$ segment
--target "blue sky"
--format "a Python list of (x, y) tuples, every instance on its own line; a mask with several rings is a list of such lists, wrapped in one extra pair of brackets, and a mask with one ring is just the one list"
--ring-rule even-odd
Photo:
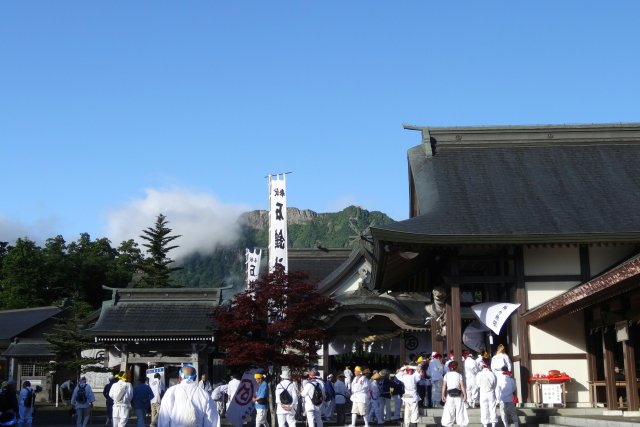
[(37, 241), (60, 234), (73, 241), (82, 232), (116, 241), (135, 237), (163, 210), (177, 233), (185, 235), (202, 234), (202, 227), (212, 230), (205, 240), (222, 241), (238, 211), (267, 208), (266, 173), (292, 171), (288, 178), (289, 206), (324, 212), (339, 210), (350, 204), (383, 211), (398, 220), (408, 217), (407, 149), (421, 142), (419, 133), (403, 130), (402, 123), (438, 126), (640, 122), (639, 3), (635, 1), (439, 2), (415, 1), (367, 1), (185, 2), (163, 1), (0, 1), (0, 162), (3, 172), (0, 211), (0, 241), (27, 235)]

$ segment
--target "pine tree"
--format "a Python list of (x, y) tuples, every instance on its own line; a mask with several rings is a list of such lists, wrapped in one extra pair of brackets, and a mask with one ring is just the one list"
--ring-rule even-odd
[(300, 371), (317, 362), (317, 352), (328, 335), (322, 328), (322, 320), (337, 307), (337, 303), (332, 297), (324, 296), (318, 293), (316, 284), (308, 281), (306, 273), (296, 272), (287, 273), (280, 269), (264, 276), (249, 286), (247, 290), (236, 295), (228, 306), (219, 306), (214, 312), (214, 319), (218, 326), (218, 339), (221, 347), (225, 352), (224, 363), (228, 366), (243, 370), (253, 367), (267, 368), (273, 365), (278, 372), (282, 366), (287, 366), (292, 372)]
[(166, 288), (171, 286), (170, 279), (171, 272), (182, 269), (179, 267), (168, 267), (174, 261), (167, 256), (170, 250), (180, 247), (176, 245), (168, 246), (170, 242), (182, 236), (176, 235), (171, 236), (172, 229), (167, 227), (168, 222), (166, 218), (163, 214), (159, 214), (156, 220), (155, 226), (145, 229), (140, 237), (148, 242), (142, 245), (147, 248), (148, 257), (142, 265), (142, 269), (144, 273), (141, 283), (135, 285), (138, 287), (161, 288)]
[(53, 368), (57, 370), (67, 370), (73, 372), (78, 376), (82, 373), (89, 371), (107, 372), (109, 370), (103, 366), (104, 357), (94, 357), (82, 355), (83, 350), (95, 349), (98, 345), (84, 333), (87, 327), (86, 320), (92, 311), (91, 305), (76, 298), (71, 304), (63, 307), (63, 311), (58, 317), (58, 321), (54, 327), (54, 332), (45, 334), (50, 347), (55, 355), (55, 362)]

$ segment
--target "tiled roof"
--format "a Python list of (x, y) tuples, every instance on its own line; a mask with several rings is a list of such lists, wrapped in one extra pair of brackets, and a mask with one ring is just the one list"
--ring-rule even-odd
[[(640, 125), (629, 125), (623, 130), (635, 133), (633, 138), (614, 126), (607, 135), (601, 127), (549, 128), (550, 139), (554, 132), (571, 132), (571, 137), (551, 139), (545, 142), (518, 139), (516, 129), (507, 129), (514, 137), (513, 143), (503, 140), (494, 143), (492, 138), (505, 137), (502, 133), (492, 134), (490, 130), (476, 130), (475, 138), (484, 140), (465, 143), (465, 136), (455, 135), (462, 140), (436, 144), (436, 155), (430, 155), (424, 144), (410, 149), (408, 153), (411, 179), (416, 192), (412, 202), (418, 215), (410, 219), (372, 229), (375, 240), (390, 240), (411, 243), (488, 243), (500, 241), (518, 243), (591, 242), (640, 240), (640, 139), (637, 135)], [(531, 127), (524, 130), (547, 137), (546, 128)], [(454, 128), (447, 133), (456, 133)]]
[(213, 332), (213, 323), (212, 318), (213, 312), (219, 301), (220, 289), (188, 288), (156, 289), (137, 289), (133, 288), (119, 289), (106, 288), (113, 292), (112, 299), (104, 302), (99, 318), (93, 327), (87, 330), (90, 335), (96, 337), (141, 337), (211, 336)]
[(0, 340), (10, 340), (24, 332), (60, 313), (60, 308), (50, 306), (43, 307), (23, 309), (0, 311)]
[(152, 304), (124, 302), (104, 309), (94, 327), (88, 331), (94, 336), (125, 335), (171, 335), (188, 333), (193, 334), (211, 334), (213, 329), (212, 324), (212, 316), (214, 307), (210, 304), (202, 303), (179, 303), (165, 302)]
[(6, 351), (2, 353), (2, 356), (9, 357), (46, 357), (55, 356), (49, 345), (46, 341), (35, 341), (21, 340), (18, 342), (12, 342)]
[(309, 274), (309, 281), (314, 282), (320, 282), (336, 270), (344, 262), (348, 259), (352, 249), (328, 249), (324, 250), (316, 249), (290, 249), (288, 255), (289, 271), (302, 271)]

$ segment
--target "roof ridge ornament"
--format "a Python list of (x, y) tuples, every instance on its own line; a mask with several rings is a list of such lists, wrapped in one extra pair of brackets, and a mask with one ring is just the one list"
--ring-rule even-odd
[(426, 157), (430, 158), (436, 155), (436, 146), (437, 142), (435, 138), (431, 137), (429, 127), (424, 127), (406, 124), (403, 124), (403, 128), (407, 130), (412, 130), (421, 131), (422, 135), (422, 147), (425, 152)]

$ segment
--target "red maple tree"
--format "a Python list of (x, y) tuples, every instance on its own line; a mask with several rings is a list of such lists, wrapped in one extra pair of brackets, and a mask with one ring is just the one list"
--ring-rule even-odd
[(218, 330), (217, 336), (220, 347), (225, 353), (224, 361), (227, 366), (244, 370), (257, 367), (265, 369), (272, 365), (277, 372), (283, 365), (294, 371), (304, 370), (318, 361), (317, 353), (327, 335), (323, 328), (322, 319), (335, 310), (338, 304), (332, 297), (322, 295), (317, 292), (317, 284), (308, 281), (308, 274), (300, 272), (285, 272), (280, 268), (272, 273), (264, 275), (252, 284), (244, 291), (235, 295), (228, 306), (223, 305), (216, 308), (213, 315)]

